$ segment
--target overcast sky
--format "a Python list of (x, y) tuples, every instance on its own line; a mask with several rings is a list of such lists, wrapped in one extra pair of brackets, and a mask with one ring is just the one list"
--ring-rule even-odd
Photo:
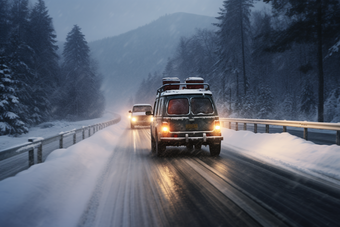
[(179, 12), (183, 12), (216, 17), (220, 7), (222, 6), (223, 0), (45, 0), (46, 5), (53, 20), (54, 27), (57, 34), (57, 40), (62, 41), (66, 39), (67, 34), (76, 23), (80, 27), (87, 41), (92, 41), (121, 34), (149, 23), (164, 15)]

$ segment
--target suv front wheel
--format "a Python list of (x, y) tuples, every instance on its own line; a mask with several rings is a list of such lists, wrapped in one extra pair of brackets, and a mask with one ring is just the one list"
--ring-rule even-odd
[(211, 144), (209, 145), (210, 155), (213, 156), (219, 156), (221, 149), (221, 142), (220, 142), (216, 144)]

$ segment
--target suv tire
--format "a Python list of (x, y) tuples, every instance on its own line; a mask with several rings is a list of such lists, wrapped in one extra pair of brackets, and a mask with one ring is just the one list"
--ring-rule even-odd
[(151, 150), (153, 154), (156, 153), (156, 143), (154, 138), (153, 137), (152, 135), (151, 137)]
[[(157, 156), (161, 156), (165, 153), (166, 147), (166, 146), (162, 144), (164, 143), (158, 142), (158, 139), (156, 138), (155, 143), (156, 147), (155, 145), (155, 152)], [(156, 133), (157, 135), (157, 132)]]
[(211, 144), (209, 145), (210, 155), (213, 156), (219, 156), (221, 149), (221, 142), (220, 142), (216, 144)]
[(131, 129), (134, 129), (134, 126), (131, 122)]

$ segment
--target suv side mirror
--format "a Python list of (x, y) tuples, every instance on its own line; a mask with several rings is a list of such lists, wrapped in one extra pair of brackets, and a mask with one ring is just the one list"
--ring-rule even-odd
[(150, 111), (146, 111), (145, 114), (148, 115), (152, 115), (152, 112)]
[(130, 111), (129, 109), (129, 113), (132, 113), (131, 109)]

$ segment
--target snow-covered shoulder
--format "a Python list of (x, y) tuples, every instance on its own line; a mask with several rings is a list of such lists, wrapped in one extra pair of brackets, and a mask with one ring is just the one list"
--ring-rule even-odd
[[(1, 226), (76, 226), (78, 221), (88, 202), (96, 185), (98, 178), (113, 152), (113, 148), (119, 143), (119, 139), (126, 128), (126, 122), (120, 122), (97, 132), (92, 136), (66, 149), (57, 149), (50, 154), (44, 163), (38, 164), (31, 167), (27, 170), (21, 172), (15, 176), (0, 181), (0, 220)], [(33, 211), (36, 215), (31, 215)]]
[(29, 128), (29, 132), (27, 134), (23, 134), (16, 137), (5, 135), (0, 137), (0, 151), (19, 145), (27, 143), (29, 139), (34, 138), (46, 138), (57, 135), (61, 132), (66, 132), (71, 130), (80, 128), (82, 127), (104, 122), (115, 119), (119, 115), (109, 112), (107, 112), (100, 118), (80, 121), (74, 122), (62, 120), (58, 121), (45, 122), (41, 124), (34, 127)]
[(334, 145), (318, 145), (287, 133), (276, 133), (272, 134), (262, 133), (255, 133), (248, 131), (236, 131), (228, 129), (223, 129), (222, 134), (224, 138), (222, 145), (233, 148), (238, 152), (242, 152), (273, 164), (276, 165), (293, 170), (295, 170), (319, 177), (337, 184), (340, 184), (340, 146)]

